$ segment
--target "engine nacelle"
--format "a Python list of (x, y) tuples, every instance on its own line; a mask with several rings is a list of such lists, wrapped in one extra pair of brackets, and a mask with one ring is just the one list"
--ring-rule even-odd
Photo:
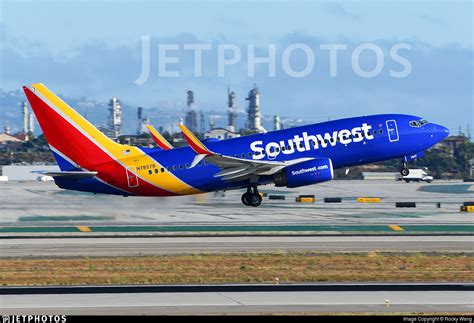
[(289, 188), (293, 188), (308, 185), (319, 183), (332, 180), (334, 177), (334, 173), (331, 159), (327, 158), (320, 158), (303, 162), (289, 166), (274, 175), (274, 181), (276, 186), (281, 187), (285, 186)]

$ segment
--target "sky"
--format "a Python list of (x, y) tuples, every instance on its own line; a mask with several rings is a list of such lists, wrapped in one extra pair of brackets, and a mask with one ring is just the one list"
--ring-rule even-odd
[[(185, 90), (194, 89), (198, 107), (205, 109), (225, 109), (227, 85), (236, 91), (239, 108), (245, 110), (247, 93), (256, 82), (262, 94), (262, 109), (265, 114), (275, 114), (314, 121), (374, 113), (413, 113), (446, 125), (454, 132), (470, 123), (473, 129), (473, 5), (470, 1), (243, 1), (17, 1), (0, 0), (0, 89), (15, 90), (28, 83), (42, 82), (55, 92), (74, 97), (86, 97), (104, 101), (114, 95), (133, 106), (155, 106), (175, 108), (185, 104)], [(372, 43), (382, 50), (384, 62), (380, 74), (366, 79), (355, 73), (351, 59), (356, 48), (363, 43)], [(313, 51), (315, 64), (311, 73), (300, 78), (290, 77), (283, 67), (283, 53), (291, 44), (305, 44)], [(268, 76), (268, 65), (257, 63), (253, 77), (248, 74), (248, 46), (252, 45), (259, 56), (269, 55), (269, 44), (275, 46), (276, 77)], [(225, 76), (218, 76), (218, 46), (222, 44), (234, 44), (242, 51), (242, 60), (226, 69)], [(179, 63), (168, 64), (169, 69), (179, 71), (180, 77), (163, 77), (158, 74), (160, 44), (176, 44), (180, 49), (168, 54), (179, 58)], [(151, 60), (150, 76), (144, 84), (134, 82), (140, 74), (142, 61), (141, 40), (143, 35), (150, 36)], [(399, 54), (410, 62), (411, 74), (402, 78), (391, 77), (390, 70), (399, 71), (404, 67), (390, 55), (391, 48), (398, 43), (408, 44), (411, 50), (400, 50)], [(194, 52), (183, 50), (184, 44), (208, 44), (213, 48), (202, 54), (202, 77), (194, 77)], [(328, 51), (320, 49), (321, 44), (346, 44), (348, 48), (338, 55), (338, 77), (330, 77), (330, 59)], [(359, 56), (361, 69), (371, 70), (377, 65), (375, 53), (365, 49)], [(295, 50), (289, 65), (295, 70), (303, 70), (308, 58)]]

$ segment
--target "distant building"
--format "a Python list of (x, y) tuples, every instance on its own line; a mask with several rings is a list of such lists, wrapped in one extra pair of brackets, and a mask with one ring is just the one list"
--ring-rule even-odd
[(442, 141), (436, 144), (434, 147), (439, 149), (444, 147), (448, 149), (451, 156), (453, 155), (455, 150), (459, 148), (459, 146), (468, 142), (469, 140), (466, 136), (460, 135), (456, 136), (450, 136), (446, 138)]
[(215, 128), (210, 130), (209, 130), (204, 133), (204, 139), (214, 138), (220, 140), (229, 139), (233, 138), (240, 137), (240, 134), (234, 132), (227, 129), (221, 128)]
[(25, 141), (12, 135), (4, 133), (5, 134), (0, 134), (0, 144), (7, 145), (5, 144), (16, 143), (21, 143)]
[(106, 133), (109, 137), (113, 138), (117, 138), (120, 136), (122, 123), (122, 108), (120, 100), (113, 96), (109, 103), (109, 117), (108, 132)]
[(140, 135), (122, 135), (118, 137), (118, 141), (123, 144), (130, 145), (134, 146), (149, 147), (153, 145), (153, 139), (148, 137), (144, 137)]
[(451, 148), (449, 149), (453, 150), (457, 149), (461, 144), (463, 144), (467, 143), (469, 139), (466, 136), (460, 135), (456, 136), (450, 136), (446, 138), (438, 144)]

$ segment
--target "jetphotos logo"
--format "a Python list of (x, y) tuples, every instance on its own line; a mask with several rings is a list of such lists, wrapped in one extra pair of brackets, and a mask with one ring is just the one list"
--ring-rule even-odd
[(364, 139), (371, 140), (375, 137), (371, 134), (372, 127), (364, 122), (360, 127), (356, 127), (349, 129), (336, 130), (331, 133), (328, 132), (323, 134), (310, 135), (306, 132), (304, 132), (300, 135), (296, 134), (293, 138), (276, 142), (269, 142), (264, 145), (263, 141), (259, 140), (251, 143), (249, 148), (254, 152), (253, 159), (262, 159), (266, 156), (271, 160), (276, 158), (280, 153), (287, 154), (292, 154), (296, 152), (304, 152), (313, 149), (326, 148), (329, 146), (334, 146), (338, 143), (345, 145), (355, 142), (362, 142)]

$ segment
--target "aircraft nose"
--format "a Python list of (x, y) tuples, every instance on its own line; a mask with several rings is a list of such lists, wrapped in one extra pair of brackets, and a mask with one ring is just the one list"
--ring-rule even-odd
[(437, 142), (438, 142), (446, 138), (449, 134), (449, 129), (441, 125), (435, 124), (433, 124), (433, 134)]

